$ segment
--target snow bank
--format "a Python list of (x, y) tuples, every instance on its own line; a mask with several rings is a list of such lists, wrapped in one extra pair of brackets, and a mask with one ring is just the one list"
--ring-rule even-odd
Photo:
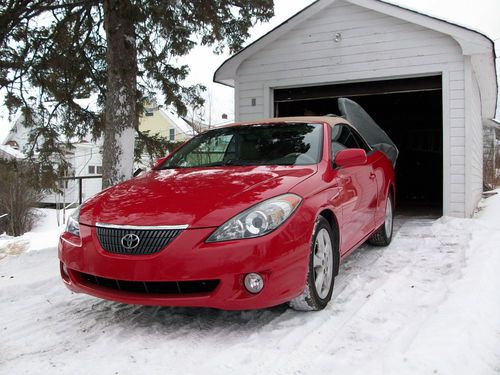
[(299, 313), (282, 306), (262, 311), (226, 312), (208, 309), (164, 308), (125, 305), (70, 293), (59, 281), (56, 238), (47, 238), (59, 231), (49, 225), (39, 227), (28, 235), (30, 250), (46, 248), (0, 259), (0, 374), (46, 374), (50, 373), (95, 374), (312, 374), (499, 374), (500, 365), (500, 194), (485, 200), (477, 217), (473, 219), (444, 218), (440, 219), (397, 217), (393, 243), (387, 249), (363, 246), (344, 261), (335, 283), (333, 301), (324, 311), (313, 313)]
[[(63, 223), (63, 216), (62, 211), (59, 211), (59, 227), (58, 224), (58, 212), (54, 209), (37, 209), (38, 217), (36, 222), (32, 231), (18, 237), (12, 237), (5, 234), (0, 234), (0, 260), (6, 255), (11, 253), (17, 255), (26, 251), (37, 251), (57, 247), (59, 235), (61, 234), (65, 227)], [(74, 209), (66, 210), (66, 217), (68, 217)]]

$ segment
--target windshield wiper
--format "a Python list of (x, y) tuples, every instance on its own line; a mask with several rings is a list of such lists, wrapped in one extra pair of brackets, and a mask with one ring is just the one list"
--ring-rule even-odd
[(168, 166), (163, 166), (159, 168), (155, 169), (158, 170), (174, 169), (181, 168), (187, 168), (179, 165), (166, 165)]
[(255, 163), (256, 162), (252, 162), (234, 159), (230, 159), (228, 160), (222, 161), (204, 164), (192, 167), (209, 167), (228, 166), (241, 166), (254, 165)]
[(258, 162), (254, 161), (246, 161), (234, 159), (230, 159), (228, 160), (209, 163), (196, 165), (183, 166), (179, 165), (169, 165), (158, 168), (161, 170), (167, 169), (186, 168), (198, 168), (209, 167), (232, 166), (245, 166), (260, 165)]

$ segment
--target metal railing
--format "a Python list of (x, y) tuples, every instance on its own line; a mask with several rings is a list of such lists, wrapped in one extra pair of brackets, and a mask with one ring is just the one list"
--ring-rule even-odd
[(102, 179), (102, 175), (94, 175), (90, 176), (84, 176), (64, 177), (60, 178), (61, 181), (73, 180), (77, 180), (78, 182), (78, 204), (82, 204), (83, 198), (83, 185), (82, 181), (88, 179), (95, 179), (99, 178)]

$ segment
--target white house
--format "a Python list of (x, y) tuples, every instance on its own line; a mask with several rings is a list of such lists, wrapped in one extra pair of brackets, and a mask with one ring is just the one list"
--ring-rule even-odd
[(81, 200), (84, 201), (102, 190), (102, 179), (98, 176), (102, 175), (102, 140), (96, 143), (85, 141), (72, 143), (73, 148), (66, 150), (66, 161), (70, 166), (67, 177), (82, 177), (81, 182), (77, 179), (73, 180), (60, 181), (59, 184), (62, 194), (50, 194), (45, 196), (42, 202), (50, 204), (61, 203), (65, 206), (72, 204), (78, 204), (80, 200), (80, 188), (79, 184), (81, 183), (81, 191), (82, 195)]
[[(77, 177), (82, 179), (60, 181), (59, 185), (62, 194), (55, 193), (47, 194), (40, 203), (47, 204), (62, 204), (66, 206), (73, 203), (80, 203), (80, 182), (81, 184), (81, 200), (83, 201), (101, 191), (102, 179), (98, 176), (102, 175), (102, 139), (95, 142), (83, 141), (71, 143), (73, 147), (65, 151), (65, 159), (70, 165), (67, 177)], [(187, 140), (197, 133), (186, 121), (171, 112), (155, 106), (146, 108), (144, 115), (139, 118), (139, 130), (148, 131), (151, 135), (155, 134), (165, 137), (171, 141), (180, 142)], [(17, 120), (0, 146), (0, 157), (25, 159), (23, 152), (28, 146), (29, 130), (24, 124), (23, 116), (20, 116)], [(133, 168), (148, 168), (150, 161), (146, 155), (143, 161), (135, 164)]]
[(16, 148), (8, 144), (4, 144), (6, 145), (0, 145), (0, 158), (11, 160), (14, 159), (18, 159), (20, 160), (25, 158), (25, 155)]
[(483, 146), (491, 146), (497, 98), (497, 84), (493, 41), (482, 34), (432, 17), (377, 0), (318, 0), (223, 63), (214, 75), (214, 81), (234, 87), (236, 120), (252, 120), (265, 117), (337, 113), (336, 97), (349, 97), (362, 105), (393, 139), (400, 149), (397, 171), (398, 207), (418, 206), (423, 210), (461, 217), (471, 216), (483, 192)]
[(28, 144), (29, 136), (29, 130), (24, 124), (24, 116), (20, 115), (15, 121), (5, 139), (3, 140), (2, 145), (10, 146), (20, 152), (24, 152)]

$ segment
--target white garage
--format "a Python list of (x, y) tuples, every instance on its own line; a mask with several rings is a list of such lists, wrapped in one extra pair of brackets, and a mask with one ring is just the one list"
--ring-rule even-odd
[(215, 73), (214, 81), (235, 87), (235, 117), (241, 121), (278, 116), (338, 114), (336, 98), (348, 97), (361, 104), (398, 145), (401, 153), (396, 170), (399, 207), (461, 217), (471, 216), (483, 192), (483, 165), (491, 165), (494, 153), (490, 151), (492, 127), (496, 111), (497, 85), (493, 42), (482, 34), (447, 22), (376, 0), (319, 0), (308, 7), (223, 63)]

